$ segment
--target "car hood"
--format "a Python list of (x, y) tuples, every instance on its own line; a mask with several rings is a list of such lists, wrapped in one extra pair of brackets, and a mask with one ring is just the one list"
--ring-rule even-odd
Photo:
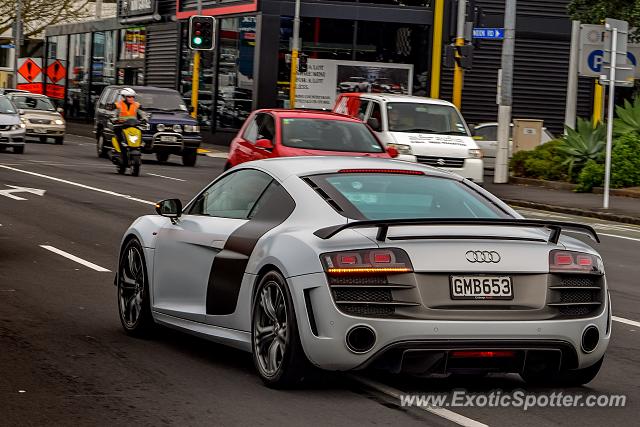
[(28, 119), (42, 119), (53, 120), (63, 118), (58, 112), (53, 112), (41, 110), (22, 110), (25, 112), (21, 115)]
[(468, 157), (468, 149), (477, 149), (478, 147), (476, 143), (472, 138), (467, 136), (445, 135), (417, 133), (399, 132), (389, 132), (394, 141), (399, 144), (407, 144), (411, 145), (413, 154), (420, 155), (424, 155), (450, 157)]
[(149, 121), (152, 124), (156, 124), (160, 123), (167, 124), (195, 125), (197, 124), (197, 121), (193, 118), (186, 112), (173, 112), (169, 113), (157, 112), (149, 112), (151, 115)]
[(0, 114), (0, 125), (11, 125), (20, 124), (20, 119), (18, 114)]

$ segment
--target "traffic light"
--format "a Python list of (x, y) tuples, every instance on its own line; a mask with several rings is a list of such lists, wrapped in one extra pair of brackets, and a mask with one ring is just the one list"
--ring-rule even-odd
[(194, 16), (191, 16), (189, 20), (189, 48), (193, 50), (210, 50), (214, 49), (215, 32), (216, 22), (215, 18), (211, 16), (203, 16), (198, 15)]
[(303, 73), (307, 72), (308, 68), (308, 56), (304, 54), (300, 54), (299, 58), (298, 59), (298, 71), (299, 73)]

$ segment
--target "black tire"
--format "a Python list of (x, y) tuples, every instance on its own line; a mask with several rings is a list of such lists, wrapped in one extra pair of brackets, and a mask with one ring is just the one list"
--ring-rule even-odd
[(160, 151), (155, 153), (157, 161), (163, 163), (167, 162), (170, 156), (170, 153), (165, 151)]
[(119, 156), (117, 166), (116, 164), (117, 171), (119, 174), (124, 175), (126, 171), (128, 163), (128, 160), (126, 155), (124, 151), (123, 151), (117, 155)]
[(132, 162), (132, 175), (134, 176), (138, 176), (140, 175), (141, 163), (141, 158), (138, 156), (134, 158)]
[[(122, 326), (126, 333), (133, 336), (142, 337), (148, 336), (155, 325), (151, 313), (149, 290), (144, 252), (140, 243), (137, 239), (133, 238), (126, 243), (121, 252), (119, 261), (117, 279), (117, 294), (119, 315)], [(132, 261), (138, 262), (139, 268), (132, 268)]]
[(24, 145), (20, 145), (18, 146), (14, 146), (13, 148), (13, 152), (16, 154), (23, 154), (25, 149)]
[(97, 138), (96, 140), (97, 154), (99, 158), (107, 158), (108, 156), (108, 151), (106, 147), (104, 145), (104, 134), (100, 133)]
[(197, 159), (197, 149), (195, 148), (184, 148), (182, 152), (182, 162), (184, 166), (192, 167), (195, 166)]
[[(260, 280), (254, 297), (252, 311), (252, 357), (259, 376), (266, 385), (273, 388), (290, 388), (301, 384), (310, 369), (310, 365), (301, 344), (297, 327), (296, 317), (292, 299), (286, 282), (282, 275), (275, 271), (271, 271), (264, 275)], [(270, 304), (273, 309), (272, 315), (268, 315), (265, 307)], [(273, 360), (264, 353), (274, 353)], [(261, 338), (258, 331), (262, 325), (262, 332)], [(264, 333), (269, 328), (273, 329), (271, 333)], [(278, 299), (278, 292), (282, 298)]]
[(598, 374), (603, 362), (604, 358), (603, 356), (602, 358), (592, 365), (586, 368), (572, 370), (568, 370), (552, 373), (546, 372), (542, 373), (538, 372), (525, 372), (520, 375), (529, 385), (544, 386), (577, 387), (584, 385), (592, 381)]
[(64, 137), (55, 137), (54, 140), (55, 144), (58, 145), (62, 145), (64, 142)]

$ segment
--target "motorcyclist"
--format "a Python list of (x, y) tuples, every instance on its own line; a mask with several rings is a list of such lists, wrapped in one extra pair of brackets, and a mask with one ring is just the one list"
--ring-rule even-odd
[(114, 132), (123, 152), (127, 149), (124, 143), (123, 145), (124, 138), (123, 129), (128, 126), (126, 123), (131, 120), (136, 120), (143, 119), (144, 116), (140, 108), (140, 104), (136, 101), (136, 92), (131, 88), (126, 87), (121, 90), (120, 94), (122, 99), (116, 102), (117, 115), (114, 121)]

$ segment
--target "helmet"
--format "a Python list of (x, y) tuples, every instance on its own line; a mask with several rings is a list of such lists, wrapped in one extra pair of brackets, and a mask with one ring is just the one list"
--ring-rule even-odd
[(134, 97), (136, 96), (136, 92), (131, 88), (123, 88), (120, 93), (123, 97)]

